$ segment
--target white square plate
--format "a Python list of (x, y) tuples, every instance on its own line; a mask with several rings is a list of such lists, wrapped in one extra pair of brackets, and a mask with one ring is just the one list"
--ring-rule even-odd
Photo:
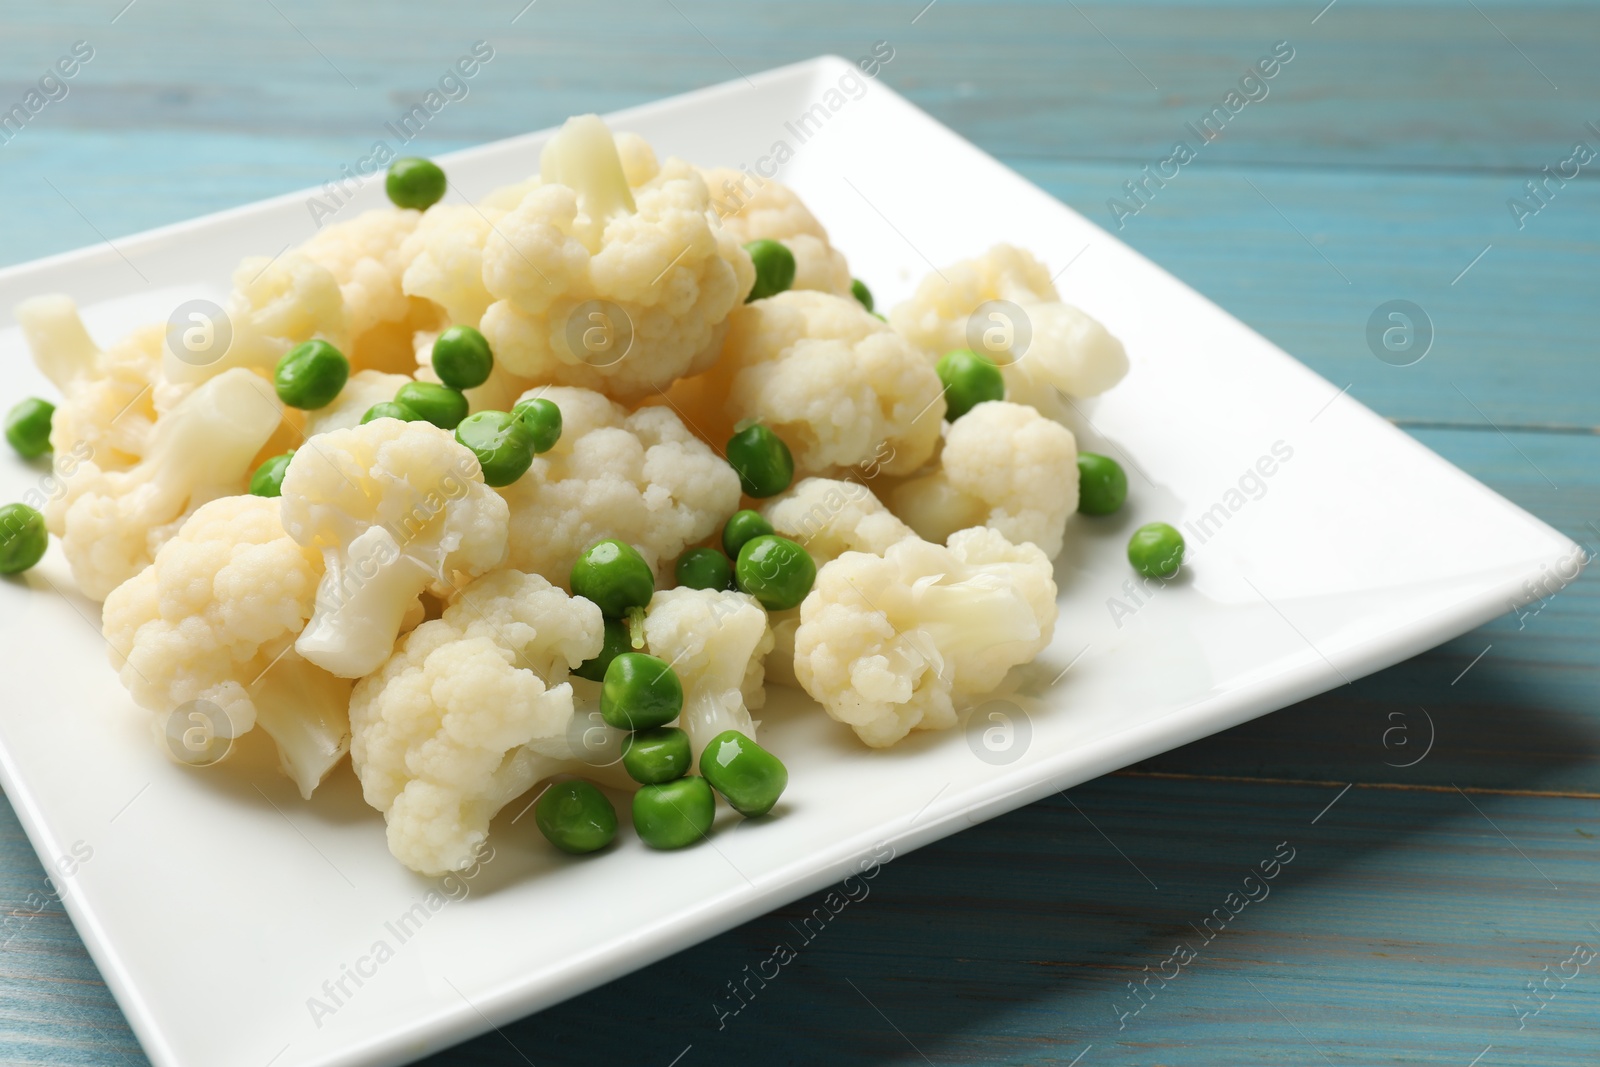
[[(613, 851), (578, 862), (556, 857), (513, 807), (494, 826), (495, 858), (462, 890), (413, 877), (388, 856), (380, 816), (362, 805), (352, 774), (341, 770), (308, 806), (274, 772), (189, 771), (164, 758), (107, 664), (95, 605), (75, 595), (57, 549), (25, 580), (0, 584), (0, 643), (12, 689), (0, 712), (0, 777), (46, 867), (56, 871), (67, 909), (153, 1061), (160, 1067), (375, 1065), (405, 1062), (586, 990), (834, 882), (851, 872), (1064, 788), (1383, 668), (1474, 627), (1530, 596), (1524, 584), (1577, 557), (1577, 546), (1417, 444), (1140, 256), (838, 59), (823, 58), (612, 116), (668, 154), (705, 164), (755, 165), (783, 140), (795, 154), (781, 177), (798, 188), (887, 307), (929, 269), (1007, 240), (1033, 249), (1057, 271), (1065, 298), (1097, 316), (1128, 345), (1133, 371), (1092, 409), (1080, 445), (1125, 456), (1133, 488), (1125, 515), (1093, 524), (1075, 520), (1059, 572), (1062, 614), (1056, 641), (1008, 697), (960, 730), (916, 737), (891, 751), (868, 751), (798, 694), (774, 699), (762, 738), (789, 763), (792, 783), (778, 818), (744, 825), (724, 811), (712, 842), (677, 853), (650, 853), (625, 829)], [(271, 254), (313, 232), (303, 193), (0, 272), (0, 308), (49, 290), (73, 294), (103, 342), (198, 295), (221, 300), (233, 265), (246, 254)], [(1154, 593), (1128, 591), (1123, 546), (1132, 527), (1157, 518), (1185, 527), (1192, 552), (1188, 577)], [(542, 132), (456, 154), (444, 161), (458, 190), (473, 198), (536, 171)], [(26, 394), (50, 395), (13, 327), (0, 332), (7, 406)], [(0, 499), (19, 499), (42, 474), (16, 460), (0, 462)], [(334, 1012), (313, 1011), (312, 999), (344, 979)], [(356, 208), (381, 204), (381, 182), (370, 182)], [(791, 123), (813, 113), (804, 142)]]

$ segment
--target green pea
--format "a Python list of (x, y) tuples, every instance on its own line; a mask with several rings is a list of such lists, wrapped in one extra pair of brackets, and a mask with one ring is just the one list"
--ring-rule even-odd
[(601, 715), (607, 723), (617, 729), (643, 730), (666, 725), (680, 714), (683, 704), (683, 689), (679, 677), (668, 663), (648, 654), (629, 651), (617, 655), (608, 666), (604, 677), (600, 706)]
[(415, 157), (404, 157), (394, 160), (388, 170), (385, 186), (388, 197), (397, 207), (424, 210), (442, 199), (447, 189), (446, 175), (438, 165), (427, 159)]
[(559, 407), (552, 401), (542, 398), (531, 398), (517, 403), (512, 410), (527, 426), (533, 435), (535, 454), (542, 454), (552, 449), (562, 436), (563, 420)]
[(294, 455), (294, 450), (271, 457), (263, 462), (252, 475), (249, 485), (249, 493), (256, 496), (272, 498), (280, 497), (282, 493), (282, 483), (288, 466)]
[(746, 303), (766, 298), (791, 288), (796, 272), (796, 261), (790, 249), (779, 241), (768, 239), (760, 239), (747, 243), (744, 247), (751, 257), (756, 269), (756, 280)]
[(692, 844), (709, 834), (715, 815), (715, 799), (709, 784), (701, 777), (685, 777), (668, 782), (643, 786), (635, 793), (632, 804), (633, 823), (639, 838), (648, 846), (658, 849), (678, 849)]
[(455, 429), (456, 440), (473, 452), (479, 461), (486, 484), (492, 487), (501, 487), (513, 484), (529, 469), (533, 459), (533, 436), (523, 422), (509, 412), (483, 411), (468, 416)]
[(603, 622), (604, 628), (603, 646), (599, 655), (584, 662), (572, 672), (576, 676), (598, 682), (603, 680), (612, 660), (618, 655), (632, 650), (630, 629), (626, 621), (618, 618), (605, 618)]
[(936, 369), (944, 387), (947, 410), (946, 418), (953, 422), (981, 402), (1005, 399), (1004, 380), (998, 367), (989, 359), (971, 350), (962, 349), (950, 352), (940, 359)]
[(1148, 577), (1163, 579), (1170, 578), (1178, 572), (1182, 564), (1185, 550), (1185, 542), (1180, 533), (1169, 524), (1157, 522), (1144, 525), (1134, 532), (1128, 544), (1127, 555), (1130, 563), (1138, 572)]
[(751, 497), (762, 498), (774, 496), (786, 490), (792, 482), (794, 471), (794, 461), (790, 450), (777, 434), (765, 425), (756, 423), (735, 433), (728, 442), (725, 450), (728, 462), (739, 475), (743, 492)]
[(784, 764), (756, 742), (737, 730), (728, 730), (713, 738), (702, 752), (699, 763), (701, 775), (741, 814), (747, 817), (758, 817), (770, 811), (785, 789), (789, 777)]
[(1128, 484), (1125, 471), (1115, 460), (1100, 454), (1081, 452), (1077, 458), (1080, 480), (1079, 512), (1090, 515), (1107, 515), (1116, 512), (1126, 500)]
[(763, 535), (746, 542), (740, 550), (735, 569), (736, 579), (740, 589), (753, 596), (771, 611), (781, 611), (797, 606), (811, 590), (816, 576), (816, 566), (809, 554), (800, 544), (781, 536)]
[(757, 536), (774, 534), (774, 528), (764, 517), (754, 510), (745, 509), (737, 512), (726, 521), (722, 534), (722, 541), (725, 552), (731, 559), (737, 559), (744, 544)]
[(405, 405), (391, 401), (374, 404), (363, 416), (361, 420), (362, 425), (380, 418), (393, 418), (408, 422), (425, 421), (422, 416)]
[(569, 584), (574, 594), (590, 600), (599, 606), (606, 616), (623, 617), (630, 608), (642, 608), (648, 605), (654, 593), (654, 577), (651, 568), (633, 546), (616, 539), (599, 541), (587, 549), (574, 564), (569, 577)]
[(454, 430), (468, 414), (469, 402), (460, 391), (441, 384), (419, 381), (406, 383), (397, 390), (394, 402), (415, 412), (422, 420), (444, 429)]
[(35, 509), (25, 504), (13, 503), (0, 507), (0, 574), (14, 574), (30, 569), (42, 559), (48, 546), (48, 534), (43, 516)]
[(489, 344), (481, 332), (471, 326), (457, 325), (444, 330), (434, 342), (431, 360), (433, 368), (444, 385), (460, 390), (474, 388), (487, 382), (493, 368), (493, 357)]
[(18, 403), (7, 415), (5, 421), (5, 438), (23, 458), (35, 458), (51, 450), (49, 439), (55, 406), (47, 401), (37, 398), (28, 398)]
[(873, 296), (866, 284), (859, 279), (852, 279), (851, 293), (868, 312), (873, 312), (875, 308)]
[(693, 767), (693, 758), (689, 736), (684, 730), (672, 727), (660, 727), (640, 731), (627, 735), (622, 742), (622, 761), (624, 768), (633, 779), (644, 784), (656, 784), (684, 777)]
[(617, 818), (612, 804), (600, 790), (589, 782), (575, 779), (554, 783), (547, 788), (535, 805), (535, 821), (546, 838), (558, 848), (568, 853), (581, 854), (596, 851), (611, 843), (617, 831)]
[(306, 410), (316, 410), (327, 406), (340, 394), (350, 375), (350, 362), (334, 346), (323, 340), (312, 340), (296, 346), (280, 360), (276, 367), (274, 383), (278, 397), (285, 405)]
[(703, 547), (689, 550), (680, 557), (676, 564), (675, 573), (678, 586), (696, 589), (725, 590), (730, 587), (732, 580), (732, 563), (726, 555), (715, 548)]

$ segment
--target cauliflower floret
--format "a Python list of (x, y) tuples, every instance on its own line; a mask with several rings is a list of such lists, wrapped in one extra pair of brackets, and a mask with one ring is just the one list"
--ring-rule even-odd
[(44, 510), (48, 527), (61, 537), (62, 548), (84, 595), (99, 601), (145, 567), (190, 511), (211, 499), (243, 492), (258, 453), (280, 426), (281, 407), (270, 384), (252, 370), (236, 367), (204, 383), (157, 420), (148, 435), (148, 447), (135, 466), (106, 470), (94, 458), (84, 463), (64, 485), (64, 492), (48, 501)]
[(890, 507), (926, 540), (942, 544), (954, 531), (983, 524), (997, 530), (1013, 543), (1032, 542), (1052, 560), (1060, 554), (1066, 521), (1077, 510), (1079, 478), (1076, 443), (1071, 431), (1028, 406), (1002, 401), (979, 403), (949, 427), (936, 470), (901, 484), (889, 496)]
[(526, 475), (501, 491), (511, 505), (511, 567), (538, 573), (564, 586), (579, 555), (596, 541), (614, 537), (634, 545), (658, 573), (688, 546), (710, 536), (738, 506), (741, 486), (734, 470), (687, 430), (670, 408), (648, 407), (630, 414), (598, 393), (571, 387), (550, 387), (529, 392), (525, 398), (544, 397), (561, 409), (564, 429), (555, 449), (536, 457)]
[(721, 444), (741, 420), (758, 420), (770, 426), (792, 450), (797, 474), (826, 474), (864, 465), (890, 475), (911, 473), (925, 464), (935, 450), (945, 409), (942, 385), (930, 360), (852, 299), (819, 292), (790, 290), (744, 306), (735, 313), (721, 359), (712, 372), (681, 384), (667, 396), (708, 440)]
[(154, 714), (155, 729), (161, 734), (170, 716), (191, 702), (204, 700), (222, 714), (203, 714), (216, 735), (235, 739), (258, 724), (277, 745), (282, 768), (307, 798), (349, 748), (347, 710), (351, 685), (303, 661), (290, 646), (310, 615), (321, 570), (320, 554), (296, 544), (282, 529), (277, 500), (251, 496), (233, 496), (211, 501), (197, 510), (156, 554), (152, 564), (111, 592), (104, 605), (103, 628), (113, 664), (136, 703)]
[(421, 212), (386, 207), (361, 213), (351, 220), (322, 229), (298, 249), (300, 255), (326, 268), (338, 282), (343, 300), (348, 347), (345, 351), (353, 367), (393, 371), (409, 370), (412, 333), (438, 324), (438, 310), (430, 301), (411, 298), (401, 284), (408, 265), (408, 240), (418, 228)]
[(944, 729), (956, 722), (955, 699), (979, 696), (997, 687), (1010, 667), (1030, 661), (1050, 642), (1057, 611), (1050, 560), (1032, 544), (1011, 545), (1000, 532), (979, 526), (952, 534), (947, 548), (914, 538), (892, 544), (882, 556), (849, 552), (822, 567), (812, 591), (801, 605), (801, 623), (795, 634), (795, 673), (802, 687), (836, 719), (850, 725), (869, 746), (886, 747), (904, 738), (912, 729)]
[(496, 221), (505, 215), (505, 209), (439, 203), (428, 209), (402, 247), (401, 258), (407, 263), (401, 283), (405, 294), (430, 300), (441, 306), (449, 323), (477, 326), (493, 299), (483, 283), (483, 253)]
[(551, 774), (583, 768), (564, 741), (574, 717), (573, 688), (566, 680), (569, 670), (599, 654), (604, 640), (600, 608), (585, 599), (571, 597), (538, 576), (503, 569), (480, 578), (462, 591), (437, 620), (421, 623), (375, 673), (357, 683), (350, 705), (353, 763), (368, 803), (385, 814), (390, 852), (407, 867), (429, 875), (468, 867), (487, 835), (489, 822), (502, 807)]
[(64, 295), (52, 294), (25, 300), (14, 311), (37, 367), (60, 389), (62, 397), (52, 418), (51, 446), (58, 457), (70, 454), (93, 459), (101, 470), (123, 470), (136, 464), (146, 452), (157, 412), (155, 404), (164, 342), (161, 327), (144, 328), (102, 352), (86, 330), (74, 302)]
[(203, 350), (198, 363), (193, 356), (181, 360), (168, 346), (163, 359), (163, 376), (172, 383), (197, 383), (236, 367), (255, 368), (270, 373), (287, 350), (316, 337), (348, 353), (344, 302), (337, 279), (325, 268), (293, 249), (274, 259), (253, 256), (242, 261), (233, 276), (233, 289), (225, 309), (232, 335), (227, 350), (215, 359), (209, 349)]
[(300, 544), (322, 550), (325, 568), (314, 613), (295, 645), (302, 657), (340, 677), (357, 678), (376, 670), (390, 654), (407, 615), (425, 590), (441, 597), (502, 563), (506, 553), (507, 505), (483, 480), (477, 458), (448, 432), (426, 423), (379, 419), (365, 425), (318, 435), (295, 453), (283, 478), (281, 506), (285, 530)]
[(611, 133), (595, 115), (570, 119), (542, 151), (540, 180), (490, 233), (482, 256), (483, 282), (496, 301), (484, 314), (480, 327), (511, 372), (534, 380), (595, 388), (621, 400), (636, 400), (662, 390), (677, 378), (705, 370), (715, 359), (725, 334), (727, 315), (742, 303), (755, 281), (749, 254), (711, 218), (705, 183), (689, 165), (672, 159), (634, 195)]
[[(894, 543), (917, 536), (916, 532), (892, 513), (861, 481), (806, 478), (761, 509), (776, 532), (802, 544), (819, 567), (848, 551), (881, 555)], [(794, 635), (800, 623), (800, 608), (771, 613), (768, 620), (774, 637), (774, 648), (767, 660), (767, 675), (774, 684), (799, 686), (794, 673)]]
[(714, 168), (701, 171), (723, 225), (741, 245), (763, 238), (781, 241), (791, 250), (797, 263), (792, 288), (827, 292), (850, 297), (853, 279), (845, 256), (830, 245), (826, 230), (793, 190), (779, 182), (761, 179), (731, 168)]
[(387, 208), (363, 212), (352, 219), (320, 230), (300, 247), (300, 254), (326, 268), (339, 283), (344, 302), (346, 327), (351, 337), (356, 339), (380, 323), (402, 321), (409, 312), (407, 297), (399, 282), (406, 262), (400, 250), (417, 227), (422, 214), (414, 210)]
[(1046, 267), (1024, 250), (1002, 243), (977, 259), (963, 261), (925, 277), (910, 300), (893, 308), (888, 319), (897, 331), (938, 359), (949, 351), (971, 347), (968, 331), (971, 317), (985, 301), (1004, 300), (1016, 304), (1026, 317), (1031, 339), (1021, 355), (1012, 355), (1011, 346), (1022, 333), (1013, 322), (982, 323), (984, 342), (979, 348), (1000, 364), (1009, 401), (1031, 405), (1050, 415), (1063, 411), (1056, 389), (1072, 397), (1093, 397), (1113, 387), (1127, 373), (1128, 361), (1122, 344), (1091, 316), (1061, 301)]
[(352, 374), (336, 399), (330, 404), (307, 414), (304, 431), (306, 437), (339, 429), (348, 429), (358, 426), (365, 413), (375, 404), (393, 400), (400, 387), (413, 380), (404, 374), (392, 374), (374, 370), (360, 370)]
[(776, 532), (803, 545), (819, 567), (848, 551), (881, 555), (894, 543), (917, 536), (915, 531), (897, 517), (864, 485), (855, 481), (818, 478), (807, 478), (767, 504), (762, 511)]
[(765, 611), (754, 598), (741, 592), (680, 588), (656, 593), (649, 604), (642, 628), (649, 653), (670, 663), (684, 685), (685, 702), (678, 724), (687, 731), (696, 757), (718, 734), (734, 729), (755, 740), (755, 728), (749, 712), (765, 703), (763, 660), (774, 646)]

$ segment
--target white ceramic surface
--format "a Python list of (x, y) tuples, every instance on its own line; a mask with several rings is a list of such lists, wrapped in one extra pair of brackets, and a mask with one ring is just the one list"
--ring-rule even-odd
[[(273, 771), (186, 770), (161, 755), (106, 662), (95, 605), (75, 595), (58, 549), (26, 580), (0, 584), (0, 642), (10, 687), (0, 714), (0, 778), (45, 863), (93, 850), (74, 874), (57, 878), (70, 914), (157, 1067), (377, 1065), (408, 1061), (626, 973), (835, 881), (864, 863), (906, 851), (1053, 792), (1373, 672), (1474, 627), (1528, 598), (1524, 584), (1577, 551), (1568, 540), (1443, 461), (1144, 259), (838, 59), (821, 59), (615, 115), (614, 127), (642, 132), (660, 151), (706, 164), (755, 165), (782, 139), (795, 153), (781, 177), (798, 188), (887, 307), (928, 270), (1007, 239), (1034, 249), (1059, 275), (1063, 296), (1099, 317), (1128, 345), (1133, 371), (1091, 410), (1079, 445), (1126, 457), (1132, 488), (1126, 514), (1094, 526), (1075, 520), (1059, 572), (1062, 617), (1054, 644), (976, 724), (874, 753), (799, 697), (775, 699), (762, 736), (789, 763), (792, 784), (776, 819), (744, 825), (724, 810), (712, 842), (673, 854), (647, 852), (626, 829), (613, 851), (578, 862), (555, 857), (514, 805), (494, 824), (494, 859), (462, 889), (413, 877), (387, 855), (380, 816), (362, 806), (354, 777), (343, 771), (308, 805)], [(72, 293), (102, 341), (198, 295), (220, 300), (238, 258), (273, 253), (313, 232), (305, 194), (298, 194), (0, 272), (0, 309), (43, 291)], [(1128, 531), (1154, 518), (1193, 524), (1210, 511), (1221, 529), (1202, 544), (1192, 533), (1189, 577), (1136, 601), (1121, 588), (1131, 573), (1121, 555)], [(457, 154), (444, 161), (459, 192), (473, 197), (535, 171), (542, 132)], [(0, 330), (5, 405), (49, 387), (30, 367), (17, 329)], [(18, 499), (42, 474), (15, 459), (0, 461), (0, 499)], [(308, 1003), (357, 965), (370, 974), (328, 1015)], [(1277, 446), (1275, 473), (1228, 495)], [(814, 128), (804, 143), (788, 124), (810, 111)], [(416, 917), (403, 944), (391, 928), (408, 910)], [(382, 203), (381, 182), (360, 193), (359, 208)], [(381, 965), (367, 959), (382, 940), (394, 951)]]

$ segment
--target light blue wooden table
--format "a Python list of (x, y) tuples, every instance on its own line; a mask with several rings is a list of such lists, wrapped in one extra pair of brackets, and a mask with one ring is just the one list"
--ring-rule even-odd
[[(1550, 179), (1581, 141), (1600, 153), (1600, 10), (1593, 5), (1477, 0), (1108, 3), (885, 0), (763, 3), (729, 0), (340, 5), (284, 0), (249, 5), (153, 0), (28, 4), (0, 3), (0, 104), (8, 105), (79, 39), (95, 50), (69, 89), (0, 150), (0, 263), (16, 262), (320, 182), (370, 142), (372, 128), (412, 103), (467, 43), (491, 39), (499, 58), (417, 146), (435, 152), (551, 125), (572, 112), (615, 109), (827, 51), (856, 56), (880, 39), (897, 48), (885, 78), (901, 92), (1092, 219), (1116, 226), (1106, 201), (1227, 94), (1255, 58), (1288, 40), (1296, 57), (1193, 164), (1124, 223), (1122, 237), (1443, 455), (1577, 539), (1600, 549), (1600, 159), (1569, 180)], [(1600, 1063), (1600, 962), (1562, 967), (1580, 942), (1600, 947), (1600, 580), (1589, 574), (1535, 613), (1508, 617), (1385, 673), (1017, 812), (898, 860), (758, 998), (720, 1030), (712, 1004), (812, 903), (806, 901), (428, 1062), (438, 1064), (1083, 1064), (1575, 1065)], [(0, 914), (24, 917), (0, 952), (0, 1064), (142, 1064), (144, 1058), (65, 917), (41, 898), (44, 875), (8, 808), (0, 807)], [(1285, 840), (1294, 853), (1266, 899), (1248, 907), (1172, 979), (1138, 1000), (1129, 985), (1154, 972), (1256, 863)], [(1437, 334), (1426, 360), (1401, 369), (1374, 358), (1365, 338), (1369, 315), (1392, 298), (1420, 304)], [(1432, 713), (1434, 746), (1408, 768), (1427, 736), (1417, 707)]]

